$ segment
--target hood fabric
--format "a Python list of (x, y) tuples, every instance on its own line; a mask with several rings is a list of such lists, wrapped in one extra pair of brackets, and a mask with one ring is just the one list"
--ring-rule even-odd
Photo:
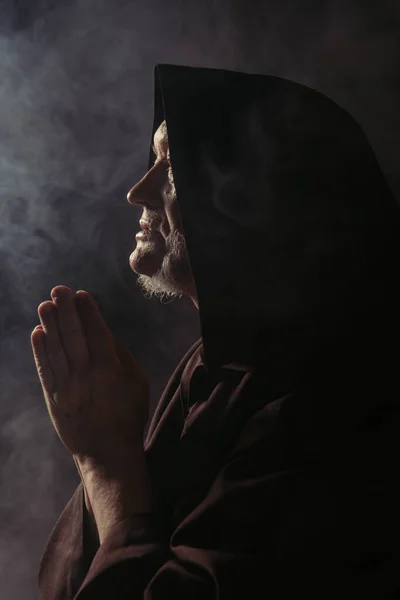
[[(400, 210), (361, 127), (346, 111), (320, 93), (302, 85), (273, 76), (158, 64), (155, 69), (155, 111), (153, 133), (166, 118), (172, 168), (187, 247), (198, 296), (205, 364), (211, 372), (231, 362), (291, 385), (293, 380), (305, 383), (318, 375), (335, 382), (366, 369), (371, 380), (395, 365), (395, 354), (390, 346), (398, 341), (400, 294)], [(156, 159), (150, 149), (150, 165)]]

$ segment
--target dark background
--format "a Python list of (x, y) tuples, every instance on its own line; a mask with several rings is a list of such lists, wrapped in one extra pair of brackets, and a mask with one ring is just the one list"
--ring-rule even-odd
[(279, 75), (317, 88), (344, 106), (365, 129), (396, 197), (400, 198), (400, 72), (399, 63), (400, 5), (394, 1), (290, 2), (286, 0), (245, 1), (233, 0), (148, 0), (127, 2), (122, 0), (35, 0), (13, 1), (0, 1), (0, 524), (0, 597), (9, 600), (29, 600), (37, 597), (36, 580), (40, 557), (52, 527), (78, 481), (74, 464), (54, 433), (46, 410), (31, 351), (30, 333), (38, 322), (37, 306), (49, 297), (51, 288), (59, 284), (90, 291), (99, 303), (106, 320), (116, 337), (130, 348), (148, 372), (152, 385), (152, 408), (178, 360), (199, 335), (198, 313), (188, 299), (165, 303), (144, 298), (128, 265), (140, 211), (126, 202), (126, 193), (146, 169), (153, 105), (153, 65), (159, 62), (226, 68)]

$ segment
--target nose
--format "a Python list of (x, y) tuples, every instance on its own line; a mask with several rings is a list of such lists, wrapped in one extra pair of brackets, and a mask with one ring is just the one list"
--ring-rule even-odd
[(142, 205), (153, 204), (157, 191), (157, 185), (156, 166), (153, 166), (139, 182), (130, 189), (127, 195), (127, 201), (133, 205)]

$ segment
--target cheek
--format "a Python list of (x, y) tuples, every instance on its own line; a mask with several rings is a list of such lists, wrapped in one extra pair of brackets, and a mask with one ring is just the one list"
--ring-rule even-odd
[(183, 233), (183, 228), (178, 205), (176, 201), (173, 201), (170, 205), (166, 207), (166, 214), (169, 224), (170, 232), (177, 230)]

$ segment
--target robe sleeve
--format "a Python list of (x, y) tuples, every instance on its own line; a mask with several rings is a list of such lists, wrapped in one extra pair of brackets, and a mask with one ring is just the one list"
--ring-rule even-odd
[[(284, 472), (266, 475), (258, 448), (253, 450), (247, 448), (231, 454), (209, 488), (205, 496), (178, 525), (169, 540), (164, 539), (156, 521), (155, 515), (137, 515), (118, 525), (103, 543), (96, 554), (84, 582), (73, 600), (231, 600), (237, 598), (253, 597), (250, 590), (258, 597), (257, 589), (265, 584), (265, 580), (273, 577), (274, 568), (268, 566), (276, 551), (270, 538), (271, 523), (279, 512), (278, 508), (283, 496), (287, 496), (287, 490), (290, 473)], [(52, 596), (42, 596), (48, 600), (53, 600)]]
[[(144, 581), (149, 581), (159, 566), (165, 562), (165, 551), (168, 546), (162, 535), (155, 515), (136, 515), (128, 522), (121, 523), (110, 539), (108, 545), (103, 547), (101, 553), (97, 556), (100, 547), (97, 529), (86, 509), (83, 486), (80, 484), (54, 526), (41, 561), (39, 571), (39, 600), (73, 600), (86, 577), (95, 556), (96, 562), (90, 576), (97, 571), (105, 556), (105, 570), (121, 555), (122, 564), (131, 553), (137, 557), (136, 568), (147, 569)], [(201, 338), (195, 342), (182, 359), (172, 375), (151, 420), (148, 436), (150, 438), (168, 404), (179, 386), (182, 374), (189, 359), (202, 343)]]
[[(388, 498), (395, 495), (387, 475), (380, 475), (382, 462), (373, 470), (361, 438), (355, 443), (352, 434), (347, 439), (341, 429), (340, 438), (329, 439), (328, 428), (314, 440), (312, 432), (303, 428), (301, 419), (291, 419), (290, 404), (283, 400), (271, 404), (249, 421), (201, 497), (192, 496), (170, 536), (165, 534), (155, 514), (134, 515), (116, 526), (97, 551), (89, 565), (85, 547), (89, 540), (80, 530), (83, 507), (82, 490), (73, 498), (61, 517), (43, 561), (41, 576), (40, 600), (238, 600), (268, 597), (274, 599), (307, 597), (333, 600), (343, 596), (355, 598), (393, 598), (376, 591), (390, 580), (391, 572), (376, 575), (384, 556), (393, 552), (387, 540), (393, 511), (388, 506)], [(297, 416), (303, 413), (294, 401), (292, 407)], [(366, 462), (362, 469), (361, 459), (365, 454)], [(392, 546), (399, 538), (393, 533)]]
[(56, 600), (73, 598), (83, 581), (89, 569), (91, 563), (99, 547), (99, 540), (96, 527), (88, 513), (85, 506), (83, 483), (80, 483), (55, 525), (49, 539), (40, 564), (39, 575), (39, 600), (45, 600), (49, 599)]

